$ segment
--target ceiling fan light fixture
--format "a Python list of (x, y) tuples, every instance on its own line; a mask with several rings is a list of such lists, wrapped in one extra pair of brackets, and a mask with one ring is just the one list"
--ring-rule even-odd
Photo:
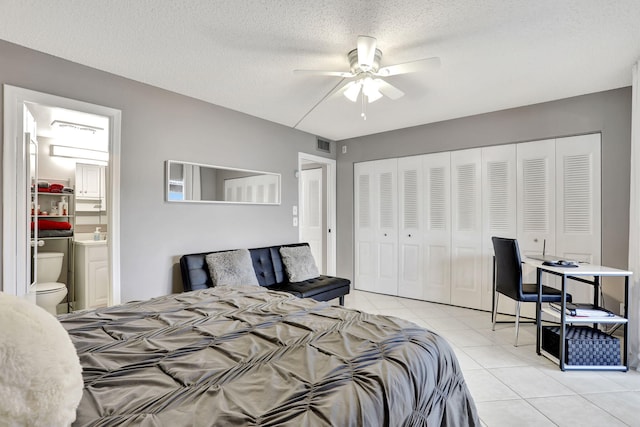
[(357, 100), (362, 88), (361, 82), (359, 81), (349, 82), (344, 92), (344, 96), (350, 101), (355, 103)]
[(374, 102), (379, 99), (383, 96), (379, 91), (377, 83), (370, 77), (366, 77), (366, 78), (362, 80), (362, 90), (364, 94), (367, 98), (369, 103)]

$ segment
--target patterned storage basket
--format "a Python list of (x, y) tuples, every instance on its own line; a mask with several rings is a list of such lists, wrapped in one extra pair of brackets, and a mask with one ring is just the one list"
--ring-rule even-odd
[[(621, 364), (620, 340), (616, 337), (610, 336), (594, 328), (586, 326), (574, 326), (572, 327), (566, 326), (565, 364), (570, 365), (597, 366), (613, 366)], [(542, 349), (559, 358), (559, 326), (544, 326), (542, 329)]]

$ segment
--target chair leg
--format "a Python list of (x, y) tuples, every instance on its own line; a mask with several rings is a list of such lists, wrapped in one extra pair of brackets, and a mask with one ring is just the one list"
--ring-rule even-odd
[(495, 327), (497, 318), (497, 313), (498, 301), (499, 293), (496, 292), (495, 295), (495, 301), (492, 313), (492, 331), (495, 331)]
[(517, 300), (516, 311), (515, 330), (515, 341), (514, 346), (517, 347), (518, 345), (519, 322), (521, 302)]

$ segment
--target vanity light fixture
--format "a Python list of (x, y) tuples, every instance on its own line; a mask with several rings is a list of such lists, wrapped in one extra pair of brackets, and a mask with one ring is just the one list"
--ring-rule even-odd
[(77, 123), (58, 120), (54, 120), (50, 123), (52, 127), (63, 128), (70, 128), (76, 130), (85, 131), (90, 132), (94, 134), (98, 131), (104, 130), (103, 128), (95, 126)]
[(72, 147), (57, 145), (50, 145), (50, 155), (53, 156), (74, 158), (92, 160), (108, 162), (109, 158), (109, 153), (107, 152), (87, 149), (82, 148)]

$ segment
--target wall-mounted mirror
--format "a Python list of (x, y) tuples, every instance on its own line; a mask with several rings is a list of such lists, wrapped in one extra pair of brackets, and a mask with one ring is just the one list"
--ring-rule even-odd
[(170, 160), (166, 164), (166, 200), (172, 202), (234, 203), (261, 204), (280, 204), (281, 179), (280, 174), (258, 171), (232, 168)]

